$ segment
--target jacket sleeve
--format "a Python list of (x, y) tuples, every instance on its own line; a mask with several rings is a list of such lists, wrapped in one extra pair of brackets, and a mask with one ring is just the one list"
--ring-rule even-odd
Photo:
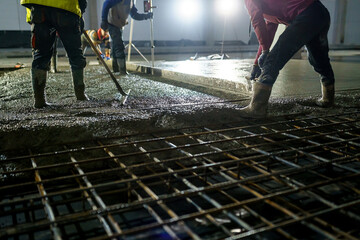
[[(278, 27), (278, 24), (273, 23), (269, 22), (266, 22), (266, 26), (268, 37), (270, 41), (270, 48), (274, 39), (274, 37)], [(262, 45), (260, 45), (258, 51), (257, 55), (256, 56), (254, 64), (257, 65), (258, 63), (258, 59), (260, 56), (263, 50)]]
[(138, 13), (138, 9), (135, 6), (135, 5), (131, 8), (130, 12), (130, 16), (135, 20), (145, 20), (145, 18), (146, 14), (142, 14)]
[(101, 19), (103, 20), (101, 21), (106, 21), (107, 23), (107, 19), (110, 8), (111, 8), (122, 1), (123, 0), (105, 0), (105, 2), (103, 3)]
[(270, 22), (266, 22), (266, 26), (268, 34), (268, 38), (270, 42), (270, 48), (272, 44), (277, 30), (279, 25), (275, 23)]
[(258, 51), (255, 58), (254, 65), (258, 65), (258, 60), (262, 52), (262, 49), (261, 44), (258, 49)]
[(269, 50), (271, 43), (264, 18), (262, 8), (262, 2), (259, 0), (245, 0), (245, 3), (249, 13), (251, 20), (252, 25), (257, 36), (259, 43), (262, 48), (262, 50)]
[(85, 12), (86, 6), (87, 8), (87, 0), (78, 0), (79, 6), (81, 10), (81, 13), (84, 14)]

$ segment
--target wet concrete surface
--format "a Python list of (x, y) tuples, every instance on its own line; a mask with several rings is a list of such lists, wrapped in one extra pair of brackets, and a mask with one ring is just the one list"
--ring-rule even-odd
[[(228, 59), (224, 60), (204, 60), (168, 61), (155, 61), (155, 69), (160, 69), (161, 73), (159, 75), (187, 83), (197, 85), (218, 89), (228, 92), (241, 93), (239, 94), (251, 95), (251, 82), (246, 79), (253, 63), (253, 59)], [(321, 94), (319, 75), (313, 69), (307, 60), (291, 59), (286, 65), (280, 73), (278, 78), (273, 88), (272, 95), (276, 97), (293, 96), (301, 95), (306, 96), (317, 94)], [(332, 66), (335, 74), (336, 82), (336, 90), (343, 91), (360, 88), (360, 66), (359, 62), (339, 61), (333, 61)], [(139, 70), (136, 66), (151, 66), (150, 63), (138, 62), (132, 62), (131, 70)], [(355, 55), (354, 58), (360, 58), (360, 56)], [(337, 58), (344, 58), (346, 57), (334, 56)], [(175, 73), (181, 73), (180, 75)], [(186, 79), (184, 76), (188, 76)]]
[[(97, 65), (95, 59), (89, 59), (90, 63), (85, 69), (86, 91), (91, 100), (87, 102), (80, 102), (75, 99), (69, 67), (66, 58), (60, 58), (58, 73), (50, 73), (46, 89), (48, 101), (54, 104), (50, 107), (42, 109), (34, 109), (30, 75), (30, 67), (31, 59), (11, 59), (11, 61), (1, 60), (1, 64), (5, 62), (11, 65), (12, 61), (26, 63), (27, 67), (14, 71), (0, 71), (0, 149), (7, 149), (81, 140), (99, 136), (112, 136), (170, 128), (176, 128), (224, 123), (232, 121), (244, 121), (244, 124), (255, 121), (238, 117), (237, 111), (243, 106), (248, 105), (249, 97), (242, 93), (218, 91), (204, 87), (188, 84), (146, 74), (132, 73), (124, 77), (117, 75), (118, 81), (125, 91), (131, 89), (130, 95), (124, 107), (120, 105), (119, 99), (120, 95), (103, 66)], [(316, 83), (316, 74), (307, 70), (306, 62), (293, 62), (294, 66), (283, 71), (281, 77), (274, 88), (274, 95), (270, 98), (269, 117), (291, 114), (329, 114), (360, 109), (359, 70), (360, 64), (355, 63), (347, 64), (340, 64), (337, 74), (342, 77), (343, 85), (337, 85), (336, 106), (329, 109), (323, 109), (315, 106), (314, 102), (320, 95), (320, 87), (312, 83), (311, 88), (302, 82), (297, 86), (293, 79), (305, 79)], [(219, 77), (227, 75), (220, 72), (223, 68), (227, 73), (232, 69), (226, 62), (212, 61), (207, 66), (204, 62), (200, 64), (204, 68), (196, 71), (212, 74), (211, 68)], [(242, 61), (243, 65), (230, 65), (241, 75), (245, 75), (251, 67), (250, 60), (237, 60)], [(284, 96), (278, 93), (285, 89), (288, 94)], [(290, 96), (289, 86), (293, 86), (293, 96)], [(292, 77), (291, 81), (286, 78), (290, 73)], [(162, 64), (171, 65), (170, 61)], [(303, 90), (305, 94), (297, 94)], [(351, 89), (347, 87), (349, 82)]]

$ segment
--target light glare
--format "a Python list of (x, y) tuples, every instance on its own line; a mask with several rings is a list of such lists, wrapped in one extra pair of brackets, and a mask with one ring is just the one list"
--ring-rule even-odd
[(199, 14), (200, 9), (200, 5), (199, 0), (180, 0), (178, 1), (179, 5), (179, 9), (178, 10), (182, 19), (186, 21), (193, 21)]
[(217, 0), (216, 3), (216, 8), (219, 13), (220, 14), (226, 16), (233, 15), (238, 8), (238, 0)]

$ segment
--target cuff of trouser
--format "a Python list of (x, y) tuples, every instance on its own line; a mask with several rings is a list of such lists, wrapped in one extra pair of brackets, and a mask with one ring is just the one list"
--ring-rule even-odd
[(322, 85), (326, 86), (333, 85), (335, 83), (335, 79), (334, 78), (330, 78), (322, 76), (320, 80)]
[(269, 75), (265, 75), (261, 74), (260, 77), (259, 77), (257, 82), (259, 82), (265, 85), (272, 86), (273, 86), (273, 85), (276, 80), (276, 79)]

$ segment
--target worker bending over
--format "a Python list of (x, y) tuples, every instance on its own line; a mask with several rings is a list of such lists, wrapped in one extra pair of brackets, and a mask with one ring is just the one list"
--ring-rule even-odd
[[(91, 40), (92, 42), (99, 51), (99, 52), (103, 59), (110, 60), (110, 47), (109, 32), (100, 28), (96, 31), (97, 30), (87, 30), (86, 32)], [(83, 52), (84, 56), (86, 51), (86, 50), (90, 45), (87, 40), (84, 34), (82, 34), (81, 37), (81, 45)], [(101, 44), (104, 44), (105, 52), (105, 54), (102, 53), (101, 48)]]
[[(328, 11), (319, 0), (294, 0), (290, 1), (278, 0), (244, 0), (251, 18), (252, 23), (260, 45), (251, 74), (253, 79), (260, 74), (258, 81), (254, 83), (252, 99), (249, 105), (241, 110), (240, 114), (245, 117), (261, 118), (266, 116), (267, 112), (268, 101), (271, 94), (272, 87), (278, 76), (279, 72), (298, 50), (305, 45), (308, 51), (308, 58), (315, 71), (319, 73), (322, 89), (322, 98), (317, 101), (317, 105), (324, 107), (328, 107), (334, 105), (334, 86), (335, 80), (333, 71), (328, 54), (329, 50), (327, 34), (330, 26), (330, 16)], [(278, 40), (271, 51), (269, 50), (274, 38), (278, 24), (285, 24), (287, 27)]]
[(114, 72), (119, 72), (122, 74), (127, 74), (126, 68), (125, 55), (125, 48), (124, 43), (122, 38), (124, 25), (129, 24), (127, 20), (129, 15), (136, 20), (144, 20), (152, 18), (153, 14), (151, 12), (146, 14), (139, 14), (137, 9), (134, 4), (133, 0), (106, 0), (103, 4), (102, 13), (102, 17), (101, 28), (105, 30), (109, 30), (112, 42), (112, 64)]
[(85, 94), (84, 73), (84, 69), (86, 65), (86, 61), (81, 48), (81, 34), (84, 24), (82, 15), (85, 11), (87, 4), (87, 0), (63, 0), (59, 1), (49, 0), (21, 0), (20, 3), (31, 10), (30, 18), (31, 28), (31, 40), (33, 51), (33, 58), (31, 71), (32, 83), (35, 101), (34, 108), (42, 108), (48, 106), (45, 95), (45, 89), (48, 72), (50, 68), (50, 62), (53, 52), (54, 43), (57, 32), (63, 44), (69, 59), (76, 98), (79, 100), (89, 100)]

